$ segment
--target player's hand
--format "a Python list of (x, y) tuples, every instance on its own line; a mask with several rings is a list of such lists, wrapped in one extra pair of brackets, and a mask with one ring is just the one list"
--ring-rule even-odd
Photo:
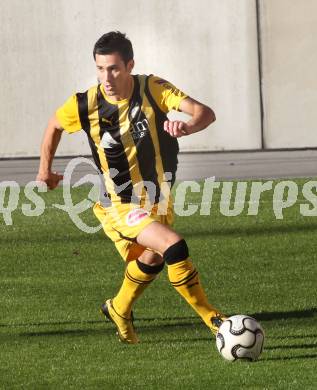
[(63, 180), (63, 176), (56, 172), (48, 172), (46, 173), (39, 173), (36, 178), (36, 181), (43, 182), (44, 182), (47, 184), (48, 188), (52, 190), (52, 189), (56, 188), (61, 180)]
[(188, 130), (187, 125), (185, 122), (181, 121), (174, 121), (166, 120), (164, 123), (164, 130), (170, 134), (171, 136), (176, 138), (184, 136), (189, 134)]

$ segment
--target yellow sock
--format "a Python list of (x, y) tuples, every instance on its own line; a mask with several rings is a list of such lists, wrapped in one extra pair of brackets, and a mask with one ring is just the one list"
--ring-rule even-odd
[(164, 264), (157, 266), (149, 266), (139, 262), (138, 260), (133, 260), (128, 263), (122, 285), (118, 293), (113, 300), (113, 304), (117, 312), (124, 317), (130, 318), (132, 306), (136, 300), (143, 292), (150, 283), (155, 279), (157, 274), (162, 270)]
[(210, 326), (210, 321), (211, 317), (221, 314), (211, 305), (209, 303), (199, 279), (198, 273), (189, 259), (184, 260), (168, 266), (168, 274), (170, 282), (182, 297), (187, 301), (203, 320), (207, 326)]

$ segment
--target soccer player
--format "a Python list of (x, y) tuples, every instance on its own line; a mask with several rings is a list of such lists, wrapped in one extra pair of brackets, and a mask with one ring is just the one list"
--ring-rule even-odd
[[(101, 37), (95, 44), (93, 52), (99, 84), (82, 93), (75, 93), (59, 108), (50, 120), (42, 142), (40, 163), (37, 180), (45, 182), (50, 189), (55, 188), (64, 176), (51, 171), (53, 159), (63, 131), (74, 133), (82, 129), (86, 133), (95, 163), (103, 177), (106, 198), (95, 204), (94, 213), (102, 225), (106, 234), (113, 242), (126, 263), (124, 278), (121, 286), (114, 298), (105, 300), (101, 307), (102, 313), (115, 324), (120, 341), (135, 344), (139, 341), (133, 325), (132, 307), (135, 302), (167, 264), (169, 281), (177, 291), (199, 315), (212, 333), (216, 332), (225, 317), (208, 302), (196, 269), (191, 260), (186, 242), (171, 226), (173, 219), (173, 205), (169, 190), (175, 179), (177, 165), (178, 143), (177, 138), (190, 135), (202, 130), (216, 120), (212, 109), (188, 96), (166, 80), (152, 75), (132, 75), (134, 64), (132, 43), (125, 35), (119, 32), (109, 32)], [(175, 109), (190, 114), (189, 122), (168, 120), (167, 113)]]

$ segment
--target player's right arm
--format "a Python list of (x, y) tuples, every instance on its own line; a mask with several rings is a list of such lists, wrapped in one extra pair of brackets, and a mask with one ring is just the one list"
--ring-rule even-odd
[(63, 179), (63, 176), (56, 172), (52, 172), (52, 164), (55, 154), (57, 148), (61, 138), (62, 134), (62, 128), (56, 116), (57, 115), (53, 115), (49, 121), (48, 125), (45, 131), (41, 147), (41, 152), (39, 169), (38, 174), (36, 178), (37, 181), (45, 182), (50, 190), (58, 187), (59, 181)]
[(74, 133), (82, 129), (79, 116), (77, 99), (76, 95), (72, 95), (62, 106), (58, 108), (55, 114), (51, 118), (45, 131), (41, 149), (41, 154), (39, 170), (37, 177), (37, 180), (46, 183), (49, 189), (54, 189), (63, 178), (64, 177), (56, 172), (52, 172), (52, 164), (56, 151), (62, 135), (62, 131), (66, 131), (68, 133)]

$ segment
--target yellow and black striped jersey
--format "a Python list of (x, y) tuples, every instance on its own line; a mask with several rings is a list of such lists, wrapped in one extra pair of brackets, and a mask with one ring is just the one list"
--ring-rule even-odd
[(168, 181), (174, 183), (177, 166), (178, 143), (177, 139), (170, 136), (163, 128), (164, 122), (167, 118), (166, 114), (172, 110), (178, 110), (181, 101), (188, 96), (164, 79), (151, 75), (133, 75), (134, 86), (130, 97), (120, 101), (114, 101), (106, 95), (103, 85), (99, 84), (82, 93), (77, 93), (72, 96), (57, 110), (56, 115), (63, 129), (69, 133), (73, 133), (82, 129), (86, 132), (94, 160), (105, 181), (106, 191), (112, 202), (117, 201), (124, 203), (131, 202), (135, 195), (139, 200), (145, 198), (147, 191), (152, 201), (156, 203), (160, 199), (162, 183)]

